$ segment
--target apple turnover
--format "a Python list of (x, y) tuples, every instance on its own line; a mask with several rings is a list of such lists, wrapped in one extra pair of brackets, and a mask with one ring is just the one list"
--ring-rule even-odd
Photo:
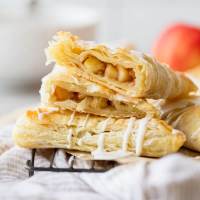
[(68, 109), (72, 111), (76, 111), (80, 112), (93, 114), (108, 117), (114, 117), (119, 118), (130, 117), (143, 118), (147, 113), (151, 114), (155, 116), (159, 116), (158, 110), (145, 100), (136, 98), (128, 98), (118, 94), (112, 90), (77, 76), (68, 70), (62, 67), (56, 66), (52, 72), (43, 78), (40, 92), (41, 96), (41, 101), (44, 106), (57, 107), (64, 109)]
[(81, 40), (69, 33), (63, 32), (59, 32), (49, 44), (49, 46), (46, 50), (47, 58), (47, 63), (54, 62), (59, 65), (66, 68), (73, 68), (73, 69), (77, 75), (91, 81), (107, 87), (122, 95), (132, 97), (146, 98), (161, 99), (159, 98), (170, 99), (181, 98), (186, 96), (191, 92), (195, 92), (197, 88), (187, 77), (180, 73), (173, 72), (167, 65), (161, 64), (149, 56), (125, 49), (116, 49), (114, 50), (110, 49), (104, 45), (99, 44), (95, 44), (91, 42), (85, 42)]
[(182, 132), (174, 129), (164, 121), (154, 118), (149, 115), (141, 119), (137, 119), (133, 117), (120, 119), (114, 118), (107, 118), (89, 114), (85, 114), (66, 110), (64, 111), (57, 108), (50, 107), (46, 107), (29, 110), (18, 120), (14, 129), (13, 136), (15, 143), (19, 146), (27, 148), (59, 148), (89, 152), (93, 155), (96, 159), (109, 156), (110, 154), (121, 155), (126, 155), (130, 153), (140, 156), (159, 157), (178, 151), (185, 141), (185, 137)]
[(179, 130), (183, 131), (186, 137), (186, 141), (184, 145), (186, 147), (190, 149), (195, 150), (200, 152), (200, 105), (198, 102), (198, 105), (191, 105), (185, 106), (181, 108), (177, 108), (170, 112), (165, 116), (165, 120), (175, 128)]

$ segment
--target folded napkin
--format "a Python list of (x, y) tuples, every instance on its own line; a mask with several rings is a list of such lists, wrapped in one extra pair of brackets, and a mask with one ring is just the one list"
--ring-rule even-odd
[[(12, 126), (8, 126), (0, 130), (0, 199), (6, 200), (8, 199), (23, 200), (60, 200), (67, 199), (74, 200), (79, 199), (98, 200), (102, 199), (115, 200), (128, 200), (139, 199), (158, 200), (170, 200), (174, 199), (178, 200), (199, 199), (200, 191), (200, 163), (190, 158), (177, 154), (170, 155), (153, 162), (143, 161), (137, 163), (124, 165), (114, 168), (104, 173), (70, 173), (36, 172), (35, 175), (30, 178), (28, 176), (28, 172), (26, 168), (26, 161), (31, 158), (30, 150), (19, 148), (14, 146), (11, 139), (11, 132)], [(55, 165), (58, 167), (63, 167), (68, 165), (64, 152), (61, 150), (56, 153)], [(37, 154), (35, 165), (40, 166), (49, 166), (49, 161), (47, 158)], [(82, 161), (76, 164), (87, 168), (91, 163), (84, 161)]]

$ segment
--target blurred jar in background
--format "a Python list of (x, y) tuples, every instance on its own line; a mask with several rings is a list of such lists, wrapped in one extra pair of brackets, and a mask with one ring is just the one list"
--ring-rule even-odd
[(50, 71), (50, 67), (45, 67), (45, 59), (44, 50), (47, 46), (49, 41), (56, 32), (60, 30), (69, 31), (80, 36), (84, 39), (93, 40), (95, 39), (98, 20), (98, 16), (96, 12), (88, 8), (81, 7), (64, 4), (59, 4), (53, 3), (45, 5), (45, 4), (40, 5), (37, 1), (15, 0), (11, 2), (9, 1), (4, 1), (0, 2), (0, 53), (1, 57), (0, 62), (0, 81), (1, 79), (0, 90), (3, 86), (4, 90), (6, 87), (11, 88), (15, 87), (21, 88), (39, 85), (41, 77)]

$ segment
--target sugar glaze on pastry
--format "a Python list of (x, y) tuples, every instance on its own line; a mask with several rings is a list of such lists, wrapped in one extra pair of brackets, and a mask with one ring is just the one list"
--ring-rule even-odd
[[(136, 146), (140, 149), (137, 155), (142, 156), (159, 157), (177, 151), (183, 144), (185, 140), (184, 134), (180, 131), (174, 131), (172, 127), (162, 120), (147, 116), (149, 117), (140, 120), (135, 118), (125, 118), (121, 119), (113, 118), (107, 118), (94, 115), (88, 115), (77, 112), (74, 115), (72, 111), (66, 110), (62, 110), (51, 112), (44, 114), (42, 119), (39, 119), (39, 115), (38, 110), (42, 113), (47, 113), (49, 108), (42, 107), (44, 108), (29, 110), (18, 120), (14, 129), (13, 136), (15, 143), (19, 146), (27, 148), (62, 148), (90, 152), (96, 155), (96, 157), (99, 151), (102, 157), (107, 153), (111, 155), (132, 153), (136, 155)], [(145, 126), (138, 131), (138, 127), (142, 127), (141, 123)], [(135, 137), (141, 138), (137, 142)], [(86, 124), (84, 124), (86, 118), (88, 118)], [(69, 126), (68, 121), (71, 121)]]
[(146, 117), (140, 120), (139, 121), (139, 125), (136, 131), (136, 137), (135, 141), (136, 155), (139, 156), (140, 156), (142, 152), (143, 141), (144, 139), (144, 135), (146, 131), (148, 121), (152, 118), (150, 116), (146, 116)]

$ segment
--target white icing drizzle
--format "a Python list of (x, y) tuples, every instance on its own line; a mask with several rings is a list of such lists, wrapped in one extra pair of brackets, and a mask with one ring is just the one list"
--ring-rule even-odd
[(110, 119), (111, 118), (107, 118), (103, 123), (103, 124), (100, 131), (101, 133), (104, 132), (105, 132), (107, 126)]
[(73, 132), (72, 128), (70, 128), (67, 134), (67, 138), (68, 148), (71, 148), (72, 138)]
[[(90, 114), (87, 114), (85, 120), (82, 122), (84, 123), (79, 126), (80, 130), (83, 130), (81, 129), (87, 126), (85, 125), (87, 125)], [(82, 144), (82, 142), (83, 138), (80, 138), (77, 143), (80, 147)], [(89, 133), (89, 136), (91, 136), (91, 135), (88, 131), (84, 137), (87, 137)]]
[(67, 124), (69, 126), (71, 126), (75, 116), (76, 111), (72, 111), (74, 112), (72, 113), (69, 120)]
[(82, 126), (82, 127), (86, 127), (87, 124), (89, 119), (90, 114), (87, 114)]
[(91, 136), (90, 132), (86, 132), (86, 133), (83, 137), (79, 139), (77, 143), (79, 146), (83, 145), (83, 140), (88, 137), (92, 137)]
[(99, 86), (95, 84), (92, 84), (87, 87), (87, 91), (93, 93), (93, 92), (97, 92), (101, 89), (100, 88)]
[(70, 156), (68, 160), (68, 163), (69, 167), (72, 167), (74, 160), (74, 156)]
[(99, 153), (104, 152), (104, 145), (105, 131), (108, 123), (110, 119), (111, 118), (108, 118), (104, 121), (103, 122), (100, 132), (97, 143), (97, 148), (94, 152), (94, 153), (97, 152)]
[(98, 138), (97, 145), (98, 146), (97, 149), (98, 152), (104, 152), (104, 145), (105, 133), (104, 132), (100, 133), (100, 134)]
[(122, 149), (123, 151), (127, 151), (128, 140), (131, 133), (133, 129), (134, 123), (134, 118), (130, 118), (128, 121), (128, 124), (123, 136)]
[(139, 156), (141, 155), (143, 146), (144, 135), (146, 130), (147, 126), (148, 123), (151, 118), (151, 116), (147, 115), (146, 117), (140, 120), (139, 121), (139, 125), (136, 131), (135, 136), (135, 141), (136, 155)]

